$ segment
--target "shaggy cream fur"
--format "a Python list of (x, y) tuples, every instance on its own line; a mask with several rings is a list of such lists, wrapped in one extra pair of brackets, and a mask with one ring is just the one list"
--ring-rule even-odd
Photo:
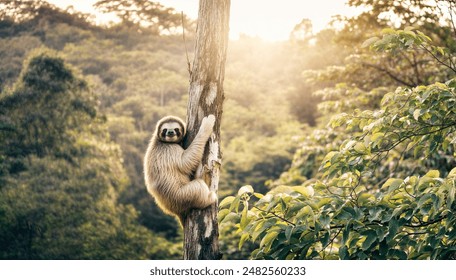
[(205, 182), (201, 179), (190, 180), (190, 177), (195, 171), (201, 163), (205, 146), (212, 132), (215, 121), (214, 114), (203, 118), (198, 134), (188, 148), (184, 150), (181, 145), (186, 132), (186, 128), (184, 122), (180, 119), (173, 116), (169, 116), (162, 119), (157, 123), (155, 131), (151, 139), (144, 158), (144, 166), (145, 180), (148, 192), (154, 197), (157, 204), (165, 213), (178, 216), (182, 221), (182, 217), (192, 208), (205, 208), (214, 203), (217, 199), (217, 194), (209, 189)]

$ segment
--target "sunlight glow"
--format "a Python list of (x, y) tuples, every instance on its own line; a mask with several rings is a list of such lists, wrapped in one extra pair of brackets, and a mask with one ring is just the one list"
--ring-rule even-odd
[[(294, 26), (299, 23), (302, 19), (307, 18), (312, 21), (314, 33), (324, 29), (335, 15), (351, 16), (357, 14), (357, 10), (345, 5), (346, 0), (320, 0), (316, 1), (310, 0), (231, 0), (230, 38), (237, 39), (242, 34), (261, 38), (268, 41), (272, 41), (287, 40)], [(172, 7), (177, 11), (182, 11), (192, 18), (196, 19), (198, 14), (198, 6), (199, 0), (158, 0), (161, 4), (168, 7)], [(78, 1), (64, 0), (46, 0), (62, 8), (72, 5), (78, 10), (85, 12), (96, 13), (92, 6), (97, 0), (82, 0)], [(106, 22), (114, 18), (103, 15), (97, 15), (98, 20)]]

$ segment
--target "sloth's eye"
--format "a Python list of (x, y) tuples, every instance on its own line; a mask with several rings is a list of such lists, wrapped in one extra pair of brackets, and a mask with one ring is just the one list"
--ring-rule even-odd
[(179, 132), (179, 128), (176, 128), (175, 131), (177, 134)]
[(163, 133), (167, 133), (167, 129), (163, 129)]

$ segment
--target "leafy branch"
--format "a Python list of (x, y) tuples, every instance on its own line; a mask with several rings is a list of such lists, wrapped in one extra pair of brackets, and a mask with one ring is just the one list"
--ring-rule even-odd
[(253, 208), (263, 213), (265, 213), (269, 215), (270, 214), (275, 217), (278, 218), (283, 221), (293, 226), (296, 226), (296, 224), (282, 217), (271, 211), (267, 211), (260, 208), (256, 206), (253, 206)]

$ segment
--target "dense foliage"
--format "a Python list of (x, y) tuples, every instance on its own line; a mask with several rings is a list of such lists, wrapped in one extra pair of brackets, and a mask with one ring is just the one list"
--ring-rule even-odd
[[(454, 108), (456, 101), (456, 82), (452, 80), (445, 84), (435, 84), (427, 87), (423, 86), (412, 90), (402, 89), (385, 95), (379, 110), (356, 112), (352, 115), (342, 114), (333, 119), (331, 126), (346, 125), (345, 130), (353, 133), (336, 150), (328, 152), (322, 160), (319, 179), (309, 180), (298, 186), (279, 186), (263, 196), (247, 186), (240, 189), (236, 197), (230, 196), (221, 202), (220, 218), (225, 222), (235, 222), (242, 234), (239, 246), (248, 240), (260, 242), (258, 248), (251, 253), (253, 258), (305, 259), (309, 258), (328, 259), (338, 258), (343, 259), (447, 259), (456, 257), (456, 202), (456, 169), (454, 155), (456, 112)], [(436, 166), (442, 170), (427, 170), (427, 166)]]
[(126, 186), (128, 179), (121, 164), (119, 147), (109, 140), (103, 118), (98, 112), (95, 96), (89, 91), (85, 82), (75, 75), (74, 71), (67, 66), (62, 59), (43, 50), (32, 54), (24, 63), (23, 70), (11, 90), (5, 92), (0, 101), (2, 125), (0, 132), (1, 153), (0, 224), (0, 258), (5, 259), (110, 259), (161, 258), (172, 257), (171, 253), (157, 246), (158, 242), (166, 242), (163, 238), (155, 236), (137, 222), (137, 211), (131, 206), (117, 204), (118, 193)]
[[(292, 167), (273, 183), (276, 187), (265, 195), (254, 191), (250, 186), (243, 186), (236, 196), (229, 196), (221, 202), (220, 220), (239, 237), (239, 250), (247, 246), (251, 258), (266, 259), (456, 259), (455, 199), (456, 187), (456, 162), (455, 158), (456, 130), (456, 88), (453, 52), (455, 42), (451, 34), (453, 23), (442, 26), (437, 17), (424, 15), (446, 8), (453, 15), (453, 6), (441, 0), (435, 6), (426, 4), (422, 1), (393, 1), (389, 5), (383, 1), (349, 1), (355, 5), (370, 5), (371, 9), (356, 18), (348, 19), (337, 40), (338, 45), (354, 44), (354, 48), (345, 59), (345, 64), (305, 73), (308, 82), (318, 84), (326, 83), (327, 87), (314, 93), (324, 101), (318, 105), (322, 115), (320, 127), (303, 139), (302, 147), (296, 152)], [(387, 27), (402, 25), (404, 29), (395, 30)], [(409, 12), (415, 9), (422, 12), (423, 16)], [(387, 17), (387, 12), (398, 16)], [(409, 15), (419, 15), (412, 20)], [(427, 36), (420, 29), (427, 31)]]

